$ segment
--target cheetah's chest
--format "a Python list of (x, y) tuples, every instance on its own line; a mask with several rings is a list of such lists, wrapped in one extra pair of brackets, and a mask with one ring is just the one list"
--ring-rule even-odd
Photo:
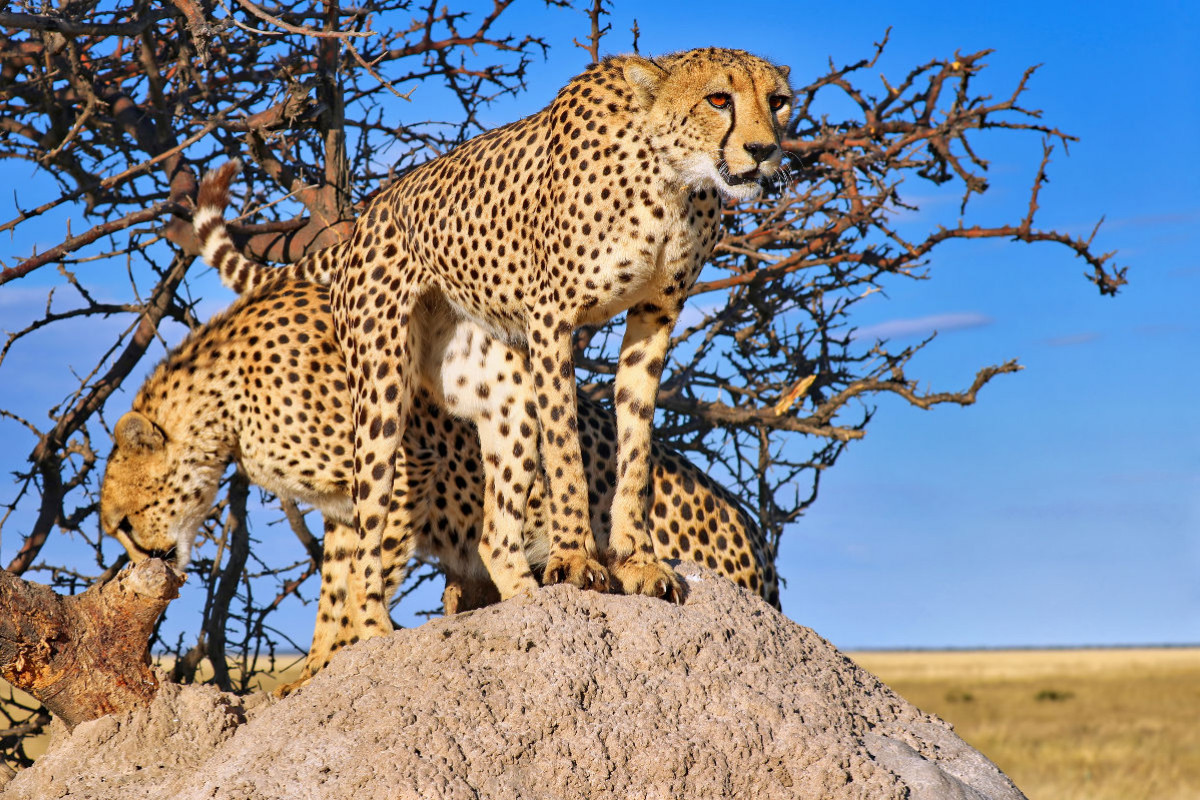
[(683, 223), (648, 227), (646, 231), (618, 231), (611, 252), (593, 260), (582, 260), (572, 286), (579, 298), (577, 324), (598, 324), (640, 303), (651, 302), (663, 296), (687, 291), (709, 249), (705, 245), (706, 239)]

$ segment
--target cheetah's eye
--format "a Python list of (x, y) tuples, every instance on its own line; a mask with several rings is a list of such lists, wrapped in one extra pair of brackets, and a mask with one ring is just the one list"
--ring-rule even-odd
[(780, 110), (784, 105), (788, 103), (789, 99), (788, 97), (781, 95), (776, 95), (769, 98), (769, 105), (771, 110), (776, 111)]
[(725, 93), (715, 93), (710, 95), (706, 98), (712, 107), (719, 109), (724, 109), (730, 106), (732, 102), (732, 99), (730, 95)]

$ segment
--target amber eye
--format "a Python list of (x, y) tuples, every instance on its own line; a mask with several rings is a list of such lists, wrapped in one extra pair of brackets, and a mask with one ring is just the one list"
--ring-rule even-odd
[(780, 95), (769, 97), (769, 105), (772, 111), (777, 111), (783, 107), (788, 101), (787, 97)]
[(732, 98), (727, 93), (715, 93), (710, 95), (706, 98), (711, 105), (715, 108), (722, 109), (729, 107), (732, 102)]

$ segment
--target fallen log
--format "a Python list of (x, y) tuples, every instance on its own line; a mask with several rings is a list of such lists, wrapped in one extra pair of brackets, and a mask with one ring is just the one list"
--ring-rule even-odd
[(81, 722), (150, 702), (158, 688), (158, 680), (150, 667), (149, 640), (157, 620), (186, 577), (160, 559), (148, 559), (121, 571), (117, 576), (78, 595), (64, 596), (43, 585), (28, 582), (0, 569), (0, 677), (37, 699), (71, 729)]

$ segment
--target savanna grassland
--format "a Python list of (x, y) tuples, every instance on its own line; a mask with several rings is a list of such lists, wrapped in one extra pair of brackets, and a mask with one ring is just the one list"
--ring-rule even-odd
[(960, 736), (990, 757), (1033, 800), (1194, 800), (1200, 797), (1200, 648), (939, 652), (855, 652), (851, 657), (917, 706), (952, 723)]

